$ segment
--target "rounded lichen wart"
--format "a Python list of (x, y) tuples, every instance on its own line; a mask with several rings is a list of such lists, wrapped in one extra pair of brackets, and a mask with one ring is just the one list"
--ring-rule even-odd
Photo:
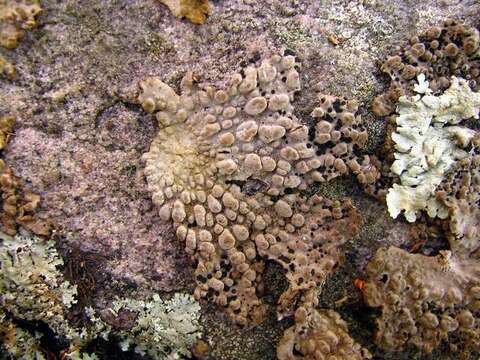
[(351, 172), (356, 175), (358, 181), (365, 186), (375, 183), (379, 177), (379, 173), (375, 165), (376, 160), (373, 156), (365, 155), (361, 153), (367, 142), (368, 136), (360, 115), (356, 115), (359, 106), (356, 101), (327, 95), (318, 94), (319, 106), (314, 109), (311, 115), (314, 119), (314, 125), (309, 130), (308, 136), (316, 156), (305, 164), (313, 170), (309, 173), (312, 181), (324, 182)]
[[(306, 189), (308, 183), (303, 176), (315, 168), (318, 156), (308, 138), (310, 130), (293, 115), (292, 100), (300, 85), (294, 56), (274, 56), (256, 65), (251, 65), (232, 77), (227, 88), (218, 90), (210, 86), (199, 88), (190, 72), (181, 82), (182, 94), (178, 95), (167, 85), (156, 78), (150, 78), (140, 83), (141, 92), (138, 100), (147, 111), (155, 114), (159, 124), (159, 131), (144, 159), (146, 163), (145, 172), (154, 203), (159, 207), (159, 215), (165, 221), (173, 221), (178, 239), (185, 242), (186, 251), (197, 260), (195, 297), (209, 299), (225, 307), (231, 318), (239, 324), (256, 323), (264, 319), (265, 308), (258, 298), (264, 265), (263, 255), (282, 262), (288, 270), (291, 289), (282, 299), (293, 299), (301, 291), (322, 283), (338, 261), (337, 247), (349, 236), (357, 232), (360, 219), (349, 201), (334, 203), (318, 198), (305, 199), (297, 195), (299, 189)], [(355, 123), (355, 117), (339, 113), (346, 128), (342, 129), (355, 143), (364, 144), (361, 133), (348, 128), (348, 124)], [(256, 182), (262, 186), (247, 191), (250, 182)], [(287, 264), (284, 259), (291, 259), (293, 263)]]

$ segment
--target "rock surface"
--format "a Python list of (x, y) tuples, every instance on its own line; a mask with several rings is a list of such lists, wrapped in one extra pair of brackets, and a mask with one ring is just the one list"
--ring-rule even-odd
[[(364, 110), (362, 116), (370, 136), (366, 147), (372, 154), (383, 141), (385, 130), (383, 122), (375, 120), (370, 110), (371, 101), (386, 85), (377, 65), (407, 38), (448, 18), (459, 19), (470, 25), (480, 23), (480, 4), (476, 1), (375, 1), (219, 0), (210, 2), (211, 14), (201, 26), (177, 19), (158, 0), (67, 0), (63, 1), (45, 0), (42, 4), (43, 11), (37, 18), (37, 28), (29, 31), (15, 50), (0, 49), (0, 54), (17, 68), (13, 80), (0, 78), (0, 115), (16, 116), (15, 134), (4, 154), (15, 175), (23, 179), (27, 188), (41, 195), (40, 217), (54, 221), (59, 249), (76, 249), (82, 254), (98, 254), (93, 275), (108, 284), (101, 292), (114, 296), (124, 286), (166, 291), (193, 289), (192, 266), (169, 225), (162, 224), (147, 188), (141, 158), (158, 132), (156, 121), (136, 103), (138, 82), (150, 76), (157, 76), (177, 90), (186, 71), (192, 71), (201, 83), (220, 84), (253, 60), (266, 58), (282, 50), (294, 55), (302, 65), (301, 77), (302, 87), (294, 102), (296, 116), (307, 124), (314, 122), (310, 115), (315, 105), (317, 92), (357, 99)], [(344, 246), (346, 260), (342, 270), (327, 280), (319, 302), (336, 310), (348, 324), (351, 336), (379, 359), (410, 359), (418, 355), (410, 351), (386, 354), (372, 344), (373, 319), (362, 304), (360, 292), (353, 287), (353, 279), (365, 276), (364, 265), (380, 246), (392, 244), (392, 238), (384, 235), (396, 229), (385, 208), (364, 194), (353, 179), (347, 178), (321, 185), (313, 190), (331, 197), (351, 196), (363, 219), (364, 225), (356, 240)], [(270, 317), (261, 329), (237, 329), (212, 306), (204, 306), (205, 338), (213, 349), (204, 359), (274, 359), (276, 346), (284, 329), (292, 325), (291, 320), (273, 321), (275, 304), (281, 292), (276, 289), (285, 285), (280, 269), (270, 278), (267, 263), (265, 295)], [(448, 359), (456, 356), (441, 348), (424, 359)]]

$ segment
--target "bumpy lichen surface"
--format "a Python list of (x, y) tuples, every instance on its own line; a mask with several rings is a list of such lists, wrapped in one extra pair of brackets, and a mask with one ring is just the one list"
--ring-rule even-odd
[[(47, 221), (43, 221), (37, 218), (34, 214), (40, 202), (40, 196), (30, 191), (24, 189), (22, 181), (14, 175), (12, 170), (0, 157), (0, 189), (2, 210), (0, 214), (0, 229), (10, 235), (16, 235), (18, 225), (21, 225), (38, 235), (48, 235), (51, 230), (51, 224)], [(10, 116), (0, 116), (0, 150), (4, 150), (9, 140), (13, 134), (13, 127), (15, 122), (15, 118)]]
[(459, 255), (465, 256), (474, 253), (479, 249), (480, 241), (480, 158), (477, 145), (476, 155), (462, 160), (457, 163), (455, 167), (439, 186), (436, 192), (437, 199), (448, 209), (449, 221), (449, 227), (448, 238), (452, 251)]
[(302, 304), (295, 312), (295, 325), (285, 330), (284, 334), (277, 347), (277, 356), (279, 360), (318, 359), (360, 360), (367, 359), (371, 359), (371, 354), (352, 339), (348, 333), (348, 328), (346, 322), (342, 320), (339, 314), (333, 310), (315, 309), (317, 303), (316, 292), (313, 291), (306, 294), (302, 300)]
[(434, 257), (429, 257), (419, 254), (412, 254), (397, 248), (392, 247), (379, 249), (367, 268), (368, 280), (363, 289), (364, 299), (369, 306), (381, 307), (382, 315), (377, 321), (376, 343), (381, 347), (390, 351), (402, 350), (408, 345), (413, 345), (427, 353), (439, 346), (442, 341), (446, 341), (453, 350), (466, 353), (479, 348), (480, 323), (479, 319), (480, 301), (480, 265), (477, 259), (459, 259), (449, 251), (444, 251)]
[(474, 27), (470, 27), (456, 21), (449, 20), (442, 26), (432, 27), (425, 32), (411, 38), (408, 44), (397, 54), (388, 58), (382, 65), (381, 70), (390, 76), (391, 82), (389, 89), (383, 94), (376, 97), (373, 103), (373, 111), (380, 116), (387, 116), (395, 111), (397, 100), (404, 95), (414, 95), (415, 78), (420, 74), (425, 74), (434, 93), (442, 92), (450, 87), (450, 78), (454, 76), (468, 79), (470, 88), (477, 92), (480, 88), (480, 64), (478, 60), (478, 52), (480, 41), (479, 31)]
[(475, 131), (464, 126), (456, 126), (463, 121), (470, 118), (478, 119), (478, 114), (480, 106), (480, 93), (473, 92), (465, 80), (452, 77), (451, 86), (441, 95), (434, 97), (428, 83), (422, 73), (418, 78), (419, 83), (415, 86), (415, 90), (419, 95), (412, 98), (403, 97), (399, 99), (396, 131), (392, 134), (395, 150), (395, 160), (391, 167), (392, 171), (400, 177), (400, 184), (393, 184), (387, 195), (387, 203), (390, 214), (395, 218), (403, 211), (407, 220), (411, 222), (415, 221), (419, 211), (424, 209), (432, 217), (446, 218), (448, 214), (447, 209), (439, 203), (434, 195), (435, 190), (450, 169), (454, 166), (455, 162), (468, 156), (468, 152), (463, 149), (470, 145), (473, 138), (478, 135)]
[(0, 46), (11, 49), (17, 47), (18, 43), (25, 35), (26, 31), (32, 28), (36, 25), (35, 17), (41, 12), (41, 9), (39, 0), (0, 0)]
[(275, 260), (286, 268), (290, 286), (280, 299), (279, 313), (287, 310), (302, 291), (321, 284), (339, 260), (338, 246), (357, 232), (361, 220), (349, 200), (335, 202), (319, 197), (305, 198), (298, 193), (315, 181), (322, 182), (351, 171), (364, 183), (376, 180), (375, 171), (366, 155), (361, 160), (356, 156), (367, 137), (365, 130), (357, 126), (361, 120), (355, 117), (355, 103), (324, 96), (320, 98), (321, 106), (312, 113), (319, 121), (310, 129), (293, 116), (292, 99), (301, 86), (294, 56), (274, 56), (255, 66), (247, 67), (233, 77), (227, 89), (217, 90), (209, 86), (202, 90), (197, 87), (191, 73), (182, 80), (182, 96), (178, 95), (167, 85), (154, 77), (140, 83), (141, 91), (139, 101), (145, 110), (155, 114), (161, 129), (144, 157), (146, 164), (145, 172), (154, 203), (158, 206), (161, 219), (174, 222), (178, 239), (184, 241), (187, 250), (198, 262), (195, 274), (197, 279), (196, 298), (205, 297), (226, 307), (230, 317), (240, 324), (257, 323), (263, 320), (265, 309), (258, 297), (262, 289), (263, 256)]
[(159, 0), (168, 7), (173, 14), (178, 18), (185, 18), (195, 24), (203, 24), (205, 21), (211, 10), (209, 5), (208, 0)]

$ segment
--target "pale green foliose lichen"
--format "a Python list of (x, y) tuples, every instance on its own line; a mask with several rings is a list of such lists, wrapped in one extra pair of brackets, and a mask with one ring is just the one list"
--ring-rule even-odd
[(116, 317), (124, 311), (134, 314), (134, 321), (129, 329), (116, 329), (102, 319), (98, 312), (93, 307), (85, 307), (84, 311), (90, 321), (90, 326), (79, 328), (71, 326), (66, 318), (68, 309), (76, 302), (77, 288), (64, 280), (59, 268), (64, 263), (55, 248), (53, 240), (47, 241), (20, 231), (14, 238), (0, 232), (0, 326), (3, 348), (15, 358), (22, 359), (44, 359), (38, 347), (40, 334), (32, 335), (28, 332), (15, 326), (9, 317), (30, 321), (41, 321), (47, 324), (56, 335), (70, 340), (70, 349), (65, 352), (66, 359), (96, 359), (96, 355), (82, 352), (82, 347), (93, 339), (101, 337), (106, 340), (113, 334), (123, 339), (121, 346), (124, 351), (131, 349), (143, 354), (147, 354), (156, 359), (178, 359), (185, 355), (190, 355), (189, 351), (201, 334), (199, 325), (200, 307), (191, 295), (176, 293), (171, 300), (163, 300), (156, 294), (149, 300), (140, 300), (125, 298), (115, 300), (107, 311)]
[(111, 310), (115, 315), (124, 310), (136, 313), (136, 320), (134, 326), (128, 331), (121, 331), (118, 335), (125, 338), (121, 345), (123, 351), (129, 350), (133, 343), (135, 352), (149, 355), (155, 359), (179, 359), (183, 356), (189, 356), (192, 347), (201, 334), (199, 325), (200, 307), (191, 295), (176, 293), (171, 300), (163, 300), (156, 294), (148, 301), (129, 299), (114, 300)]
[(32, 321), (42, 321), (46, 323), (58, 334), (70, 337), (73, 331), (65, 319), (66, 312), (76, 301), (75, 297), (77, 293), (76, 286), (72, 286), (69, 282), (64, 280), (62, 274), (58, 268), (64, 264), (55, 248), (53, 241), (46, 241), (40, 238), (22, 232), (13, 237), (0, 232), (0, 290), (1, 308), (16, 318)]
[(46, 359), (40, 349), (40, 339), (41, 335), (37, 332), (32, 334), (16, 326), (6, 315), (1, 309), (0, 312), (0, 350), (3, 354), (15, 359), (28, 360), (43, 360)]
[(433, 95), (424, 74), (419, 74), (418, 83), (413, 89), (419, 94), (413, 97), (402, 96), (399, 100), (396, 121), (397, 127), (392, 136), (395, 146), (395, 160), (391, 167), (391, 171), (400, 176), (400, 184), (395, 184), (389, 190), (387, 196), (387, 204), (390, 215), (395, 218), (404, 210), (405, 217), (410, 223), (415, 221), (419, 211), (426, 210), (430, 217), (447, 218), (448, 210), (434, 197), (435, 190), (455, 162), (468, 156), (466, 148), (476, 134), (474, 130), (458, 125), (462, 120), (473, 118), (478, 119), (480, 104), (480, 93), (473, 92), (464, 79), (452, 77), (451, 86), (442, 94), (438, 96)]
[(74, 351), (69, 353), (65, 355), (65, 358), (69, 360), (99, 360), (99, 357), (94, 353), (90, 354), (83, 352), (80, 351), (80, 350), (76, 350)]

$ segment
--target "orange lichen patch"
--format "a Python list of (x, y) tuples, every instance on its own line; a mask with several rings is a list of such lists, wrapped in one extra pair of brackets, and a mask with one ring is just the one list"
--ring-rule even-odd
[(449, 231), (448, 238), (452, 252), (459, 256), (467, 256), (479, 250), (480, 246), (480, 155), (473, 156), (459, 161), (456, 167), (440, 185), (436, 193), (436, 197), (448, 208), (449, 214)]
[(412, 37), (407, 45), (397, 54), (388, 58), (380, 69), (391, 77), (391, 83), (388, 91), (373, 100), (372, 109), (377, 116), (386, 116), (394, 112), (398, 99), (403, 95), (414, 95), (413, 87), (418, 74), (423, 73), (429, 82), (431, 88), (435, 93), (443, 91), (450, 87), (450, 78), (454, 76), (468, 79), (470, 87), (475, 91), (480, 91), (480, 65), (478, 61), (478, 52), (480, 40), (479, 32), (476, 28), (467, 26), (455, 21), (448, 21), (441, 27), (436, 26), (417, 36)]
[(165, 4), (176, 17), (181, 19), (185, 18), (195, 24), (204, 24), (208, 15), (209, 15), (211, 10), (208, 0), (159, 0), (164, 4)]
[(367, 137), (362, 129), (354, 129), (360, 120), (352, 113), (355, 109), (351, 102), (328, 97), (314, 113), (318, 121), (313, 130), (302, 124), (293, 114), (292, 99), (301, 86), (294, 56), (273, 56), (234, 75), (226, 89), (216, 89), (210, 86), (199, 88), (190, 72), (181, 82), (181, 95), (155, 77), (140, 83), (141, 91), (139, 101), (147, 112), (155, 113), (159, 124), (159, 133), (144, 156), (148, 186), (161, 218), (174, 224), (178, 239), (185, 243), (186, 251), (197, 261), (195, 297), (209, 299), (225, 308), (231, 318), (239, 324), (258, 323), (264, 319), (265, 309), (259, 298), (262, 288), (262, 276), (266, 257), (278, 261), (286, 269), (290, 287), (280, 299), (279, 308), (281, 314), (292, 305), (303, 292), (322, 284), (341, 259), (338, 247), (347, 239), (357, 233), (362, 220), (349, 200), (333, 201), (316, 196), (308, 198), (300, 195), (301, 190), (307, 190), (314, 181), (326, 181), (351, 171), (361, 180), (363, 174), (366, 183), (376, 177), (364, 172), (365, 162), (356, 160), (356, 154)]
[(0, 0), (0, 46), (10, 49), (16, 48), (21, 40), (25, 35), (28, 30), (36, 26), (36, 22), (35, 18), (41, 11), (40, 2), (37, 0)]
[(295, 325), (285, 330), (284, 334), (277, 347), (277, 356), (279, 360), (314, 359), (325, 359), (356, 360), (371, 359), (371, 355), (367, 349), (363, 348), (349, 336), (346, 322), (342, 319), (338, 313), (332, 310), (315, 309), (312, 303), (305, 303), (295, 311)]
[(480, 307), (480, 265), (476, 259), (459, 259), (449, 251), (441, 251), (439, 255), (430, 257), (419, 254), (412, 254), (394, 247), (379, 249), (367, 267), (368, 279), (363, 289), (364, 300), (369, 306), (382, 308), (382, 315), (377, 321), (377, 329), (374, 341), (382, 348), (389, 351), (399, 351), (410, 345), (415, 346), (425, 353), (430, 353), (444, 341), (448, 342), (453, 350), (479, 350), (480, 320), (478, 316)]
[(9, 62), (1, 55), (0, 56), (0, 76), (6, 77), (8, 79), (12, 79), (15, 77), (16, 71), (15, 67)]
[(364, 288), (365, 284), (365, 280), (357, 278), (357, 279), (354, 280), (354, 286), (360, 290), (362, 290)]
[(205, 340), (199, 339), (195, 344), (192, 350), (193, 355), (198, 359), (202, 359), (206, 358), (211, 351), (211, 347), (210, 346)]

